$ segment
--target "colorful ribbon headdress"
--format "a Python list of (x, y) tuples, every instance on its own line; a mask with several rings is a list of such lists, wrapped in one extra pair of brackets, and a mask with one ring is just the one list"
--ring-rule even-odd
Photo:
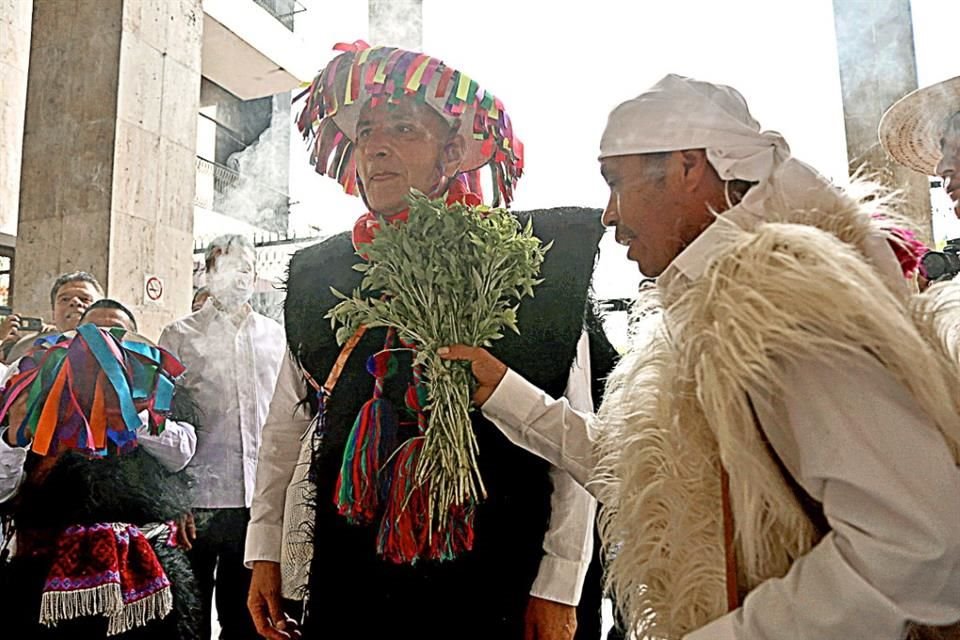
[(38, 340), (33, 350), (19, 361), (19, 372), (10, 379), (3, 390), (0, 406), (0, 419), (8, 415), (11, 407), (18, 398), (26, 396), (25, 415), (18, 425), (10, 424), (21, 446), (29, 446), (38, 455), (55, 455), (71, 448), (97, 455), (106, 455), (108, 447), (122, 453), (136, 446), (136, 431), (142, 423), (138, 413), (148, 411), (151, 433), (162, 432), (165, 416), (169, 413), (174, 389), (173, 379), (181, 375), (185, 368), (172, 355), (120, 329), (101, 329), (86, 323), (73, 332)]
[(394, 102), (405, 97), (411, 97), (432, 107), (452, 124), (459, 124), (459, 131), (466, 143), (463, 173), (475, 184), (477, 171), (485, 165), (490, 167), (493, 179), (494, 206), (511, 203), (514, 188), (523, 171), (523, 148), (499, 99), (479, 87), (476, 81), (429, 55), (390, 47), (371, 47), (362, 40), (351, 44), (337, 44), (334, 49), (344, 52), (332, 60), (297, 99), (306, 96), (306, 102), (297, 120), (298, 126), (311, 148), (310, 161), (317, 173), (335, 178), (350, 195), (358, 195), (356, 168), (353, 155), (356, 125), (360, 110), (368, 100)]

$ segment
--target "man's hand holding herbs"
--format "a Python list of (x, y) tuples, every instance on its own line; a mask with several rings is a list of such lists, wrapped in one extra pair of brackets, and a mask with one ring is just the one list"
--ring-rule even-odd
[(477, 386), (473, 394), (473, 400), (476, 406), (482, 407), (495, 390), (507, 372), (508, 367), (484, 348), (458, 344), (439, 348), (437, 352), (443, 360), (457, 360), (470, 362), (471, 371), (477, 382)]

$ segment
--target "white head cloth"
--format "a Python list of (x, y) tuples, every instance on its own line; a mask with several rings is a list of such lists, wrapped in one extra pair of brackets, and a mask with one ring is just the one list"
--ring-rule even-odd
[[(789, 146), (779, 132), (761, 131), (759, 123), (752, 116), (742, 95), (732, 87), (706, 83), (670, 73), (642, 95), (618, 105), (611, 113), (601, 140), (601, 158), (705, 148), (708, 160), (723, 181), (738, 179), (756, 183), (736, 206), (723, 213), (722, 218), (739, 226), (747, 226), (766, 219), (777, 209), (833, 211), (843, 197), (842, 192), (811, 167), (791, 156)], [(887, 280), (898, 290), (903, 290), (905, 281), (886, 234), (879, 233), (868, 242), (868, 255)], [(722, 234), (722, 228), (714, 225), (717, 235)]]
[(600, 158), (705, 148), (708, 160), (724, 182), (736, 179), (759, 183), (746, 196), (739, 207), (763, 218), (763, 203), (775, 192), (795, 206), (817, 206), (818, 197), (829, 183), (812, 168), (792, 157), (787, 141), (776, 131), (761, 131), (759, 123), (753, 118), (742, 95), (733, 88), (669, 74), (640, 96), (622, 103), (612, 111), (602, 138)]

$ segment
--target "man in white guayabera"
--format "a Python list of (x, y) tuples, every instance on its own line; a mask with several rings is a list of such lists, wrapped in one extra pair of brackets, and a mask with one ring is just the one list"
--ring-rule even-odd
[(200, 310), (165, 327), (158, 342), (186, 366), (183, 383), (198, 406), (202, 417), (197, 429), (197, 450), (189, 468), (195, 484), (193, 500), (194, 536), (190, 557), (201, 595), (204, 638), (209, 638), (214, 585), (222, 640), (258, 638), (245, 605), (251, 572), (243, 566), (243, 549), (251, 502), (261, 433), (285, 348), (284, 330), (278, 323), (253, 311), (249, 303), (253, 293), (255, 257), (253, 246), (242, 236), (230, 235), (213, 240), (206, 252), (207, 285), (211, 295)]
[(644, 274), (656, 277), (662, 308), (644, 342), (626, 354), (608, 382), (599, 415), (586, 415), (548, 396), (482, 350), (453, 345), (446, 357), (469, 359), (480, 385), (474, 400), (511, 440), (562, 467), (594, 491), (602, 503), (601, 531), (617, 550), (608, 572), (619, 606), (637, 637), (699, 640), (956, 638), (957, 629), (941, 628), (960, 620), (960, 476), (956, 463), (960, 442), (960, 364), (951, 346), (939, 338), (957, 319), (958, 286), (941, 284), (922, 296), (910, 295), (904, 251), (907, 235), (897, 228), (895, 206), (880, 190), (838, 189), (793, 156), (780, 134), (761, 130), (741, 95), (731, 88), (672, 75), (613, 110), (601, 142), (600, 168), (611, 192), (604, 219)]

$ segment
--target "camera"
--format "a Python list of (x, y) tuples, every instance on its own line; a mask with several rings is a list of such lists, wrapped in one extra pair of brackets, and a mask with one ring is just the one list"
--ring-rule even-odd
[(928, 251), (921, 260), (926, 277), (930, 282), (949, 280), (960, 274), (960, 238), (954, 238), (947, 241), (943, 251)]
[(21, 330), (32, 332), (41, 332), (43, 329), (43, 322), (41, 318), (35, 317), (21, 317), (20, 326)]

